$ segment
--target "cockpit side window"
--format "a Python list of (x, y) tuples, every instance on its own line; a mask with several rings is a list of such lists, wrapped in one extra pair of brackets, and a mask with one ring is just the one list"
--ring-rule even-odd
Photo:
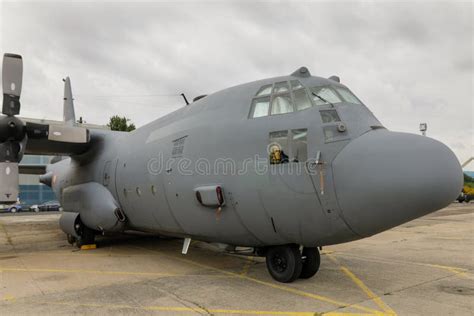
[(291, 130), (286, 130), (271, 132), (269, 135), (269, 144), (267, 148), (268, 150), (270, 164), (280, 164), (291, 163), (306, 162), (308, 157), (307, 148), (307, 129), (295, 129)]
[(289, 152), (288, 133), (287, 129), (282, 131), (271, 132), (269, 136), (270, 142), (268, 147), (270, 164), (274, 164), (289, 163)]
[(251, 117), (255, 118), (267, 116), (269, 115), (270, 98), (269, 96), (267, 97), (259, 98), (255, 98), (252, 102), (252, 104)]

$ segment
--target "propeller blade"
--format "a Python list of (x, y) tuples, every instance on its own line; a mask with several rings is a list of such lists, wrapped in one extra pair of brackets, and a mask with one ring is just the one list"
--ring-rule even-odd
[(18, 115), (20, 111), (20, 99), (22, 84), (23, 67), (22, 58), (20, 55), (12, 54), (4, 54), (3, 63), (2, 73), (3, 93), (3, 106), (2, 113), (8, 116)]
[(14, 162), (0, 162), (0, 203), (8, 204), (9, 203), (13, 203), (17, 201), (19, 194), (19, 170), (18, 163)]

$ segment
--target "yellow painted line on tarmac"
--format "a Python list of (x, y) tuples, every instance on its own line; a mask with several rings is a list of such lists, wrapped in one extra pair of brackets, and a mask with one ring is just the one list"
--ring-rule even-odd
[(341, 271), (345, 273), (371, 300), (373, 300), (376, 305), (381, 308), (383, 312), (389, 315), (396, 315), (396, 312), (383, 302), (382, 299), (373, 292), (353, 273), (346, 267), (340, 264), (338, 260), (332, 255), (328, 254), (327, 256), (336, 264), (340, 267)]
[(251, 267), (251, 266), (254, 262), (254, 257), (251, 256), (251, 257), (246, 258), (247, 261), (243, 267), (241, 273), (239, 274), (243, 276), (247, 275)]
[(334, 305), (335, 305), (341, 308), (352, 308), (369, 313), (373, 315), (376, 314), (380, 315), (382, 313), (380, 311), (370, 308), (358, 305), (359, 304), (350, 304), (319, 295), (307, 292), (291, 287), (264, 281), (251, 277), (228, 271), (218, 268), (204, 264), (200, 263), (187, 259), (166, 254), (159, 251), (141, 247), (137, 247), (135, 248), (146, 250), (152, 252), (158, 253), (163, 256), (179, 261), (200, 267), (205, 269), (209, 269), (217, 271), (222, 273), (228, 275), (251, 281), (258, 284), (277, 289), (290, 293), (303, 297), (309, 298)]
[(94, 270), (74, 269), (49, 269), (27, 268), (18, 268), (0, 267), (0, 273), (5, 272), (11, 272), (46, 273), (85, 273), (90, 274), (113, 275), (147, 276), (162, 277), (199, 277), (222, 278), (231, 278), (235, 276), (221, 275), (205, 275), (201, 274), (197, 275), (193, 274), (177, 274), (165, 273), (143, 272), (115, 271)]
[(5, 295), (4, 295), (3, 299), (4, 301), (8, 301), (11, 302), (16, 300), (16, 299), (13, 295), (7, 294)]
[(207, 312), (211, 314), (227, 314), (250, 315), (276, 315), (299, 316), (313, 316), (319, 314), (312, 312), (302, 312), (280, 311), (265, 311), (255, 310), (221, 309), (207, 309), (201, 308), (197, 309), (189, 308), (164, 307), (156, 306), (151, 306), (149, 307), (145, 307), (144, 310), (155, 311), (164, 311), (181, 312), (202, 311)]
[(423, 265), (436, 268), (445, 270), (450, 272), (457, 276), (464, 278), (471, 279), (471, 280), (474, 279), (472, 275), (469, 272), (469, 270), (462, 268), (448, 266), (433, 264), (421, 264)]
[[(229, 309), (209, 309), (201, 307), (185, 307), (163, 306), (141, 306), (123, 305), (107, 304), (85, 303), (54, 302), (53, 302), (39, 302), (39, 304), (62, 305), (60, 306), (79, 307), (106, 308), (111, 309), (130, 309), (147, 311), (168, 312), (179, 312), (183, 313), (198, 312), (204, 312), (212, 314), (226, 314), (249, 315), (276, 315), (299, 316), (315, 316), (322, 315), (321, 313), (309, 312), (283, 311), (255, 310)], [(374, 315), (372, 314), (362, 314), (352, 313), (330, 312), (323, 315), (332, 316), (353, 316)]]
[(397, 260), (388, 260), (377, 258), (369, 258), (351, 255), (347, 254), (348, 253), (339, 252), (338, 255), (341, 256), (355, 259), (360, 260), (372, 262), (387, 263), (391, 264), (396, 263), (429, 267), (445, 270), (450, 272), (458, 276), (469, 278), (472, 278), (470, 273), (468, 269), (457, 267), (443, 265), (426, 263), (420, 262), (409, 261)]
[(95, 274), (118, 275), (124, 275), (147, 276), (167, 277), (172, 276), (179, 276), (179, 274), (158, 273), (148, 272), (138, 272), (116, 271), (90, 270), (78, 269), (51, 269), (29, 268), (18, 268), (0, 267), (0, 272), (34, 272), (57, 273), (82, 273)]
[(441, 265), (436, 264), (420, 263), (420, 265), (422, 265), (437, 268), (449, 271), (450, 272), (457, 274), (463, 273), (469, 271), (466, 269), (456, 267)]
[(382, 315), (386, 315), (384, 314), (379, 312), (376, 314), (358, 313), (354, 313), (336, 312), (327, 312), (329, 313), (314, 314), (316, 315), (333, 316), (371, 316), (378, 315), (376, 316)]

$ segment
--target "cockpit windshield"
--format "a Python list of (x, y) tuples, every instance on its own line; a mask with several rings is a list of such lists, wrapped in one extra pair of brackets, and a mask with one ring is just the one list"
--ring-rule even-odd
[(249, 117), (255, 118), (285, 114), (302, 111), (315, 106), (333, 105), (338, 103), (345, 102), (355, 104), (362, 104), (358, 98), (350, 91), (344, 87), (332, 85), (318, 86), (308, 89), (301, 84), (298, 80), (291, 80), (289, 81), (283, 81), (265, 85), (261, 87), (253, 97)]
[(318, 86), (310, 89), (312, 98), (315, 105), (319, 106), (322, 105), (333, 105), (342, 102), (346, 102), (356, 104), (362, 104), (360, 101), (352, 92), (345, 88), (333, 86)]

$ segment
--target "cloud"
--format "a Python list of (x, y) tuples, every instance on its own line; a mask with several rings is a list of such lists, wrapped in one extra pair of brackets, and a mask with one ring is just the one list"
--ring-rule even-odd
[[(90, 122), (105, 123), (112, 114), (126, 115), (140, 126), (184, 105), (178, 94), (184, 92), (190, 97), (262, 78), (288, 74), (304, 64), (313, 74), (326, 77), (335, 74), (359, 96), (389, 129), (416, 132), (420, 122), (428, 122), (428, 135), (447, 142), (462, 161), (472, 155), (473, 115), (473, 51), (472, 2), (390, 2), (386, 3), (364, 2), (164, 2), (155, 3), (141, 2), (60, 2), (46, 3), (1, 2), (2, 50), (23, 54), (25, 66), (22, 115), (61, 119), (62, 87), (61, 77), (71, 76), (77, 105), (76, 112)], [(140, 95), (176, 95), (155, 97), (116, 97), (125, 94)]]

